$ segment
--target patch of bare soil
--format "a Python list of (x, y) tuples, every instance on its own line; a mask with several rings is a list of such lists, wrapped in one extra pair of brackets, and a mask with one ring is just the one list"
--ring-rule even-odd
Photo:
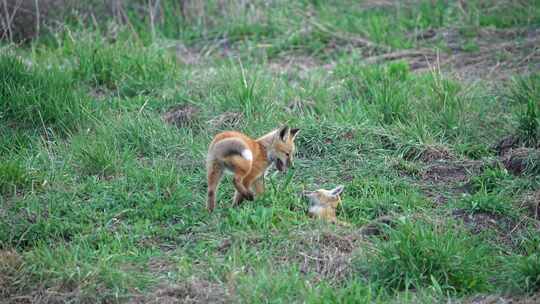
[(188, 281), (173, 285), (165, 284), (159, 285), (150, 295), (142, 295), (133, 297), (128, 303), (133, 304), (178, 304), (215, 303), (226, 303), (230, 302), (230, 296), (227, 292), (221, 285), (204, 280), (192, 278)]
[(177, 59), (183, 63), (187, 65), (194, 65), (199, 64), (202, 60), (202, 53), (187, 47), (183, 44), (179, 43), (175, 45), (175, 54)]
[(502, 161), (506, 169), (514, 174), (518, 175), (536, 171), (538, 170), (537, 167), (540, 167), (540, 150), (531, 148), (526, 148), (522, 147), (522, 148), (511, 149), (502, 157)]
[(461, 209), (457, 209), (452, 212), (452, 215), (456, 218), (462, 220), (467, 227), (474, 233), (477, 234), (487, 230), (491, 230), (496, 231), (502, 234), (508, 235), (515, 226), (514, 221), (507, 217), (494, 214), (481, 212), (473, 213), (466, 210)]
[(0, 303), (13, 304), (28, 304), (33, 303), (44, 304), (81, 302), (81, 292), (79, 288), (75, 286), (66, 286), (60, 285), (47, 288), (38, 284), (31, 284), (30, 279), (26, 275), (23, 268), (23, 261), (21, 256), (14, 250), (0, 250)]
[(483, 29), (477, 39), (478, 51), (470, 52), (460, 52), (451, 57), (448, 63), (457, 74), (465, 79), (487, 79), (500, 80), (505, 79), (516, 73), (525, 74), (537, 70), (540, 66), (540, 30), (538, 29), (528, 31), (516, 30), (495, 30)]
[(540, 190), (536, 190), (525, 195), (522, 201), (521, 207), (523, 208), (527, 211), (527, 215), (532, 219), (537, 220), (535, 221), (540, 221)]
[(438, 184), (461, 183), (468, 180), (472, 173), (479, 171), (482, 167), (483, 163), (482, 161), (466, 160), (460, 161), (438, 161), (428, 164), (421, 174), (423, 181), (432, 184)]
[(191, 126), (197, 120), (197, 116), (200, 111), (199, 108), (192, 105), (184, 104), (186, 105), (181, 105), (173, 107), (163, 114), (163, 120), (168, 123), (177, 126), (178, 128)]
[(430, 163), (436, 161), (441, 161), (445, 160), (447, 161), (454, 160), (455, 157), (450, 150), (445, 147), (439, 146), (426, 146), (420, 151), (414, 149), (408, 154), (403, 157), (407, 160), (419, 160), (425, 163)]
[(175, 270), (175, 263), (171, 260), (164, 257), (151, 257), (147, 265), (150, 272), (157, 274), (161, 274), (173, 271)]
[(285, 109), (285, 111), (292, 114), (293, 113), (301, 114), (302, 115), (308, 113), (314, 108), (315, 104), (316, 103), (310, 100), (294, 99), (289, 103)]
[(448, 161), (437, 161), (431, 162), (424, 168), (420, 174), (420, 181), (419, 185), (426, 195), (434, 201), (435, 203), (442, 204), (446, 203), (450, 198), (464, 193), (469, 192), (468, 182), (471, 176), (480, 171), (484, 165), (482, 161), (467, 160), (453, 161)]
[(285, 56), (272, 60), (269, 64), (269, 70), (274, 73), (279, 74), (290, 75), (290, 77), (297, 77), (304, 80), (310, 71), (317, 68), (321, 68), (327, 70), (332, 70), (335, 66), (335, 62), (330, 62), (325, 63), (313, 57), (305, 55), (307, 56)]
[(461, 209), (457, 209), (452, 212), (453, 217), (462, 221), (469, 230), (474, 234), (479, 234), (486, 231), (493, 233), (493, 240), (498, 244), (503, 244), (509, 248), (513, 248), (517, 245), (516, 240), (518, 240), (521, 233), (528, 227), (530, 218), (526, 216), (517, 219), (506, 216), (483, 212), (472, 213), (469, 211)]
[(353, 251), (360, 246), (361, 239), (361, 235), (356, 232), (341, 235), (334, 232), (313, 230), (315, 231), (303, 231), (293, 236), (296, 239), (294, 248), (289, 248), (291, 255), (283, 256), (280, 260), (286, 263), (299, 263), (301, 273), (315, 273), (317, 281), (325, 279), (336, 282), (341, 282), (350, 276), (352, 271), (351, 263)]
[(397, 218), (393, 216), (386, 215), (375, 219), (372, 221), (364, 225), (360, 228), (359, 233), (363, 236), (379, 236), (383, 234), (386, 228), (395, 226)]
[(0, 252), (0, 302), (7, 300), (11, 298), (13, 294), (17, 292), (17, 287), (16, 289), (15, 284), (18, 279), (18, 274), (20, 274), (22, 270), (22, 259), (16, 251), (12, 250), (5, 250)]
[[(505, 79), (516, 73), (526, 74), (540, 69), (540, 29), (508, 29), (504, 30), (498, 29), (481, 29), (474, 39), (468, 38), (457, 29), (453, 28), (437, 29), (429, 29), (424, 32), (410, 34), (422, 44), (431, 45), (439, 41), (444, 42), (451, 52), (439, 51), (428, 48), (422, 48), (387, 52), (366, 58), (364, 62), (371, 64), (399, 60), (405, 60), (409, 63), (411, 70), (421, 72), (437, 68), (454, 74), (459, 78), (466, 80), (474, 80), (478, 79), (497, 80)], [(467, 45), (471, 45), (470, 50), (465, 49)]]
[(516, 136), (510, 135), (503, 138), (493, 146), (493, 149), (497, 152), (499, 156), (503, 156), (508, 153), (511, 149), (519, 147), (520, 143), (520, 139)]
[(536, 304), (540, 303), (540, 293), (538, 293), (533, 295), (527, 296), (526, 295), (522, 296), (513, 296), (491, 295), (487, 295), (477, 296), (473, 298), (464, 301), (459, 303), (466, 304)]
[(244, 117), (243, 113), (239, 112), (225, 112), (208, 121), (208, 125), (213, 128), (216, 129), (220, 129), (229, 128), (233, 129), (238, 127), (243, 121)]

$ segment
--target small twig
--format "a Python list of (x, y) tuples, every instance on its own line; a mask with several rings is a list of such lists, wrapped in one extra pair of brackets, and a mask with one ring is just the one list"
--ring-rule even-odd
[(507, 236), (512, 234), (520, 225), (521, 227), (521, 224), (525, 221), (527, 217), (522, 217), (521, 219), (515, 226), (507, 235)]
[(400, 51), (389, 53), (384, 54), (382, 55), (372, 56), (365, 59), (363, 60), (367, 63), (370, 64), (377, 63), (381, 61), (391, 60), (395, 60), (405, 58), (425, 56), (432, 56), (433, 52), (430, 50), (403, 50), (405, 51)]
[(149, 0), (148, 3), (148, 8), (150, 16), (150, 25), (152, 37), (152, 38), (154, 41), (156, 37), (155, 22), (156, 12), (158, 8), (160, 5), (160, 0), (156, 0), (153, 6), (152, 4), (152, 0)]
[(4, 26), (5, 34), (10, 42), (12, 42), (12, 33), (11, 26), (10, 17), (7, 4), (7, 0), (3, 0), (3, 4), (5, 17), (5, 22)]
[(299, 252), (299, 254), (303, 256), (305, 258), (317, 261), (324, 261), (324, 259), (319, 258), (310, 256), (302, 252)]
[(141, 107), (138, 112), (138, 115), (140, 115), (146, 106), (148, 102), (149, 99), (146, 99), (144, 103)]
[(324, 25), (315, 21), (310, 18), (306, 19), (316, 28), (320, 31), (324, 33), (344, 41), (352, 42), (351, 43), (363, 46), (386, 51), (390, 51), (391, 49), (389, 46), (378, 44), (367, 39), (361, 37), (355, 36), (349, 36), (336, 30), (330, 29)]
[(36, 18), (36, 37), (38, 37), (40, 32), (40, 15), (39, 4), (39, 0), (35, 0)]

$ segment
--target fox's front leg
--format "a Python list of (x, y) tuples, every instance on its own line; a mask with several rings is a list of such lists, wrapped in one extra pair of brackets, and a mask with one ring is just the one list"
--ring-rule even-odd
[(255, 180), (253, 184), (255, 192), (255, 193), (257, 196), (262, 194), (265, 190), (264, 179), (263, 175)]

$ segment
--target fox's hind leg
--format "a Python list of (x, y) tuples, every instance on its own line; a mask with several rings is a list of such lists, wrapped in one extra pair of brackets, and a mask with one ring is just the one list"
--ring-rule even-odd
[(208, 192), (207, 205), (208, 212), (212, 212), (215, 207), (216, 197), (217, 188), (223, 174), (223, 167), (218, 163), (214, 161), (208, 162), (207, 171)]
[(244, 199), (249, 200), (254, 200), (254, 194), (251, 190), (250, 187), (246, 187), (244, 179), (245, 179), (251, 169), (251, 161), (247, 160), (240, 156), (235, 155), (230, 157), (227, 161), (229, 167), (233, 168), (234, 176), (233, 182), (236, 190), (234, 201), (234, 205), (240, 204)]

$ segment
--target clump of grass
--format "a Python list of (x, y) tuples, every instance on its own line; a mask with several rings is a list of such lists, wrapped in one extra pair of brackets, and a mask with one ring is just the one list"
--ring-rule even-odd
[(152, 45), (145, 47), (132, 40), (120, 39), (113, 43), (109, 43), (106, 39), (99, 34), (93, 33), (83, 33), (81, 38), (66, 44), (66, 55), (74, 57), (75, 65), (73, 72), (74, 77), (84, 81), (95, 87), (100, 87), (115, 91), (124, 96), (131, 96), (154, 93), (174, 78), (178, 70), (175, 61), (164, 50)]
[(61, 293), (68, 294), (73, 293), (74, 298), (91, 302), (110, 301), (118, 301), (121, 294), (125, 294), (129, 287), (143, 288), (150, 283), (149, 277), (140, 273), (136, 267), (130, 266), (129, 260), (117, 252), (122, 246), (121, 241), (116, 239), (114, 247), (95, 249), (89, 243), (70, 244), (60, 243), (54, 246), (39, 245), (24, 257), (24, 271), (28, 277), (25, 283), (43, 284), (47, 288), (57, 288)]
[(472, 187), (475, 192), (479, 192), (490, 193), (500, 189), (502, 184), (506, 181), (512, 179), (507, 170), (503, 166), (498, 165), (487, 167), (480, 175), (472, 177), (470, 183)]
[(78, 168), (83, 175), (95, 175), (101, 177), (111, 177), (121, 172), (122, 169), (127, 161), (131, 158), (130, 154), (120, 150), (116, 143), (112, 143), (94, 134), (91, 134), (86, 136), (77, 136), (72, 139), (71, 145), (71, 149)]
[(0, 194), (5, 195), (17, 193), (21, 189), (27, 187), (31, 182), (31, 178), (29, 174), (25, 168), (21, 160), (17, 159), (8, 159), (6, 160), (0, 160)]
[(393, 230), (388, 231), (387, 239), (377, 241), (374, 250), (366, 255), (366, 259), (360, 264), (362, 269), (367, 272), (369, 281), (397, 291), (434, 287), (445, 293), (462, 293), (477, 292), (485, 290), (489, 287), (487, 267), (488, 259), (486, 259), (488, 252), (486, 247), (478, 243), (464, 231), (458, 233), (453, 229), (460, 229), (456, 227), (449, 228), (432, 225), (422, 221), (411, 222), (409, 221), (399, 225)]
[(527, 293), (532, 293), (540, 291), (540, 238), (535, 228), (526, 230), (517, 241), (518, 254), (505, 257), (502, 260), (504, 266), (505, 272), (501, 274), (500, 278), (505, 282), (504, 287), (509, 289), (514, 292)]
[(409, 102), (409, 91), (405, 89), (409, 75), (409, 69), (407, 64), (403, 62), (399, 62), (381, 66), (365, 67), (346, 66), (338, 67), (336, 73), (340, 76), (345, 77), (345, 85), (354, 100), (359, 101), (373, 119), (383, 124), (390, 124), (399, 121), (404, 121), (409, 117), (411, 108)]
[(430, 204), (414, 187), (405, 182), (396, 181), (385, 178), (355, 178), (347, 185), (346, 190), (343, 200), (343, 211), (353, 221), (361, 222), (367, 219), (373, 219), (381, 216), (399, 213), (407, 213), (418, 208), (426, 207)]
[(37, 66), (31, 68), (27, 66), (16, 56), (9, 54), (1, 54), (0, 59), (0, 116), (9, 121), (16, 127), (41, 128), (51, 128), (64, 134), (78, 129), (85, 120), (89, 105), (89, 99), (78, 90), (68, 73), (56, 67), (48, 69)]
[(518, 122), (517, 135), (521, 143), (527, 146), (534, 147), (540, 145), (540, 74), (536, 73), (525, 77), (518, 77), (513, 79), (509, 87), (508, 96), (509, 100), (517, 106), (517, 120)]
[(115, 118), (115, 120), (107, 119), (89, 134), (82, 136), (78, 135), (73, 138), (71, 148), (82, 172), (87, 175), (96, 175), (104, 177), (112, 176), (122, 171), (122, 167), (135, 158), (146, 157), (181, 157), (184, 151), (180, 147), (181, 143), (189, 136), (182, 138), (180, 132), (166, 124), (158, 118), (150, 115), (125, 113)]
[(471, 196), (468, 196), (461, 201), (461, 205), (462, 205), (464, 209), (472, 213), (489, 213), (499, 215), (512, 215), (513, 211), (513, 207), (509, 198), (503, 195), (491, 193), (488, 193), (480, 191)]
[(516, 288), (523, 292), (530, 293), (536, 292), (540, 290), (540, 254), (536, 252), (529, 255), (521, 256), (515, 256), (510, 259), (510, 263), (509, 268), (512, 274), (513, 282)]
[(144, 156), (148, 157), (160, 155), (165, 156), (169, 156), (176, 153), (182, 141), (181, 133), (176, 129), (171, 127), (155, 116), (151, 115), (145, 115), (123, 114), (114, 121), (109, 121), (104, 125), (98, 128), (97, 132), (99, 137), (105, 138), (111, 144), (116, 143), (124, 150), (131, 150), (139, 156)]
[(539, 145), (540, 141), (540, 102), (537, 100), (532, 100), (532, 99), (527, 102), (526, 110), (519, 113), (518, 119), (519, 123), (518, 130), (518, 135), (521, 140), (526, 146), (530, 146), (534, 147)]

